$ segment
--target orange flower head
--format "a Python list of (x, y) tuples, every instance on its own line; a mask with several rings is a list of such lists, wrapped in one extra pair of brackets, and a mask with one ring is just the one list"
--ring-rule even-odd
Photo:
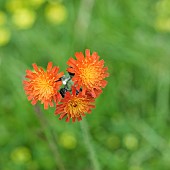
[(60, 114), (59, 120), (63, 119), (66, 115), (67, 116), (66, 121), (67, 122), (71, 121), (70, 120), (70, 118), (72, 118), (72, 122), (75, 122), (76, 120), (80, 121), (82, 120), (82, 116), (85, 116), (85, 113), (90, 113), (92, 108), (95, 108), (94, 102), (94, 98), (91, 97), (86, 95), (83, 95), (81, 91), (77, 94), (76, 89), (75, 87), (72, 87), (72, 92), (71, 94), (68, 90), (66, 93), (64, 98), (62, 100), (61, 98), (61, 103), (56, 105), (56, 109), (55, 114)]
[(26, 94), (28, 96), (28, 100), (32, 100), (31, 104), (32, 103), (34, 105), (38, 102), (36, 101), (41, 101), (41, 104), (44, 104), (44, 109), (48, 109), (48, 105), (50, 105), (52, 107), (54, 106), (53, 101), (54, 99), (54, 102), (59, 102), (59, 101), (61, 97), (58, 91), (62, 83), (60, 80), (64, 73), (62, 72), (58, 73), (59, 69), (59, 68), (55, 66), (53, 68), (53, 66), (52, 62), (49, 62), (47, 66), (47, 71), (44, 71), (42, 67), (38, 68), (39, 67), (35, 64), (33, 64), (34, 71), (28, 70), (26, 70), (26, 75), (25, 77), (29, 80), (24, 80), (23, 83)]
[(99, 56), (98, 56), (97, 52), (93, 52), (91, 56), (90, 54), (90, 50), (88, 49), (86, 49), (85, 53), (85, 57), (82, 52), (79, 52), (75, 53), (77, 60), (70, 58), (67, 63), (70, 67), (66, 70), (70, 73), (74, 75), (72, 79), (72, 80), (77, 88), (78, 90), (81, 86), (82, 88), (82, 94), (85, 95), (86, 91), (90, 92), (93, 97), (96, 98), (101, 92), (101, 88), (103, 88), (107, 85), (107, 81), (103, 79), (109, 76), (109, 75), (107, 71), (109, 69), (106, 67), (104, 67), (104, 60), (99, 60)]

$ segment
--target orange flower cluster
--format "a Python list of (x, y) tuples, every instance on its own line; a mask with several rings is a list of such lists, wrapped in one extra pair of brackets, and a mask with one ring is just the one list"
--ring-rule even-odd
[(35, 64), (33, 64), (34, 71), (26, 70), (26, 80), (23, 81), (24, 89), (28, 99), (32, 101), (31, 103), (34, 105), (39, 101), (44, 105), (44, 109), (48, 109), (48, 106), (53, 107), (55, 102), (56, 107), (55, 114), (60, 115), (59, 120), (60, 120), (66, 117), (66, 122), (69, 122), (71, 118), (73, 122), (82, 120), (82, 116), (85, 116), (85, 113), (91, 113), (91, 109), (96, 107), (94, 103), (96, 98), (102, 93), (102, 89), (107, 85), (107, 81), (103, 79), (109, 76), (108, 71), (107, 73), (108, 68), (104, 66), (104, 60), (100, 60), (98, 55), (95, 51), (90, 56), (90, 50), (87, 49), (85, 52), (85, 57), (82, 52), (76, 53), (75, 54), (77, 60), (70, 58), (67, 63), (69, 67), (67, 69), (68, 74), (66, 77), (63, 72), (59, 72), (59, 67), (53, 66), (52, 62), (48, 63), (46, 71), (45, 72), (43, 68), (39, 67)]

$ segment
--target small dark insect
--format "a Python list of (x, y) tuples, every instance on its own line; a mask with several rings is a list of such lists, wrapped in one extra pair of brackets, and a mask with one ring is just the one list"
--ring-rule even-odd
[(76, 74), (74, 73), (72, 73), (68, 72), (71, 78)]
[(62, 79), (60, 77), (59, 79), (54, 82), (62, 81)]
[(61, 88), (60, 91), (61, 96), (64, 98), (65, 96), (65, 92), (66, 94), (67, 90), (66, 88)]
[(80, 94), (79, 93), (78, 89), (77, 91), (76, 89), (76, 95)]
[(78, 95), (80, 91), (81, 92), (82, 92), (82, 88), (79, 89), (81, 90), (76, 90), (76, 95)]

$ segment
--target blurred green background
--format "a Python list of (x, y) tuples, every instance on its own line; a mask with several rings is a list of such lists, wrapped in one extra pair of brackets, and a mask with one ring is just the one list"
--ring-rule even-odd
[[(0, 0), (0, 170), (50, 170), (59, 169), (56, 159), (50, 149), (42, 127), (35, 113), (34, 107), (28, 102), (22, 86), (22, 81), (25, 75), (25, 69), (32, 69), (32, 63), (36, 63), (40, 66), (46, 67), (48, 61), (52, 61), (55, 65), (60, 66), (60, 70), (66, 70), (67, 67), (66, 62), (71, 55), (73, 58), (76, 51), (80, 51), (84, 52), (86, 48), (90, 48), (91, 52), (96, 51), (105, 60), (105, 64), (109, 69), (110, 76), (108, 79), (108, 84), (103, 93), (96, 101), (96, 107), (91, 114), (86, 117), (88, 123), (91, 141), (100, 165), (100, 169), (111, 170), (170, 170), (170, 120), (169, 116), (170, 74), (170, 0), (80, 0), (59, 1), (55, 0)], [(93, 170), (89, 155), (85, 145), (80, 126), (80, 122), (72, 123), (66, 123), (58, 120), (58, 116), (54, 116), (54, 112), (55, 108), (51, 108), (47, 111), (43, 111), (46, 119), (56, 138), (58, 147), (65, 169), (70, 170)]]

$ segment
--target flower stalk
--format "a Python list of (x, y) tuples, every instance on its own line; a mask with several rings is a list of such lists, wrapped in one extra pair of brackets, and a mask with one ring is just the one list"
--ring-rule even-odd
[(93, 165), (93, 169), (96, 170), (100, 170), (100, 166), (97, 158), (96, 155), (94, 148), (91, 141), (88, 127), (88, 123), (87, 123), (86, 119), (85, 119), (81, 121), (80, 124), (82, 131), (82, 133), (84, 140), (85, 143), (88, 151), (91, 162)]
[(57, 165), (59, 170), (65, 170), (65, 168), (61, 157), (57, 146), (56, 135), (50, 128), (49, 124), (42, 111), (39, 105), (35, 105), (35, 113), (42, 127), (44, 133), (47, 139), (47, 140), (49, 147), (53, 154), (55, 159), (56, 165)]

